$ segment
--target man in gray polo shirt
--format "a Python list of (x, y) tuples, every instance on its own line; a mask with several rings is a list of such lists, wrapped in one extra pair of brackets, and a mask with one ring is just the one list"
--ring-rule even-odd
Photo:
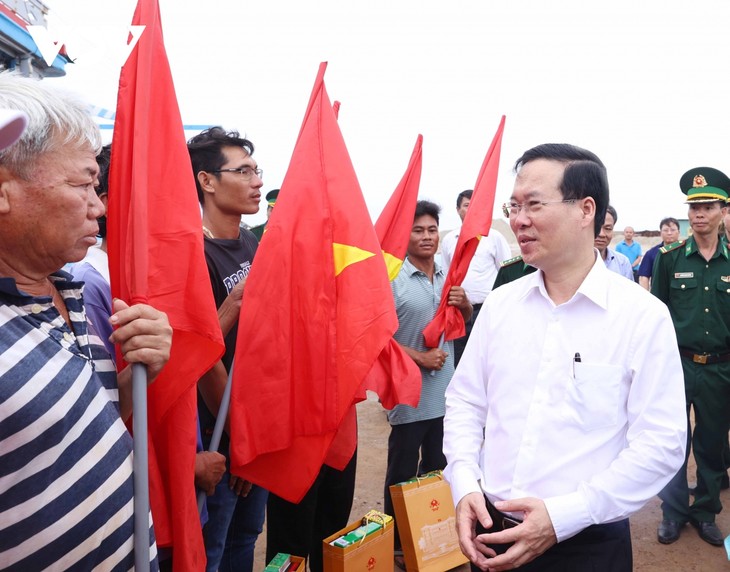
[[(391, 284), (400, 326), (393, 337), (421, 369), (422, 385), (420, 400), (416, 408), (400, 404), (387, 413), (391, 428), (388, 445), (388, 456), (384, 497), (385, 513), (393, 515), (393, 507), (388, 487), (423, 473), (444, 468), (447, 463), (442, 451), (443, 429), (443, 417), (445, 413), (445, 391), (454, 371), (453, 342), (446, 342), (442, 348), (426, 348), (422, 331), (434, 316), (440, 302), (446, 271), (434, 260), (440, 238), (438, 230), (440, 206), (424, 200), (417, 202), (406, 258), (398, 275)], [(458, 307), (466, 321), (471, 317), (472, 307), (463, 288), (456, 286), (449, 291), (449, 304)]]

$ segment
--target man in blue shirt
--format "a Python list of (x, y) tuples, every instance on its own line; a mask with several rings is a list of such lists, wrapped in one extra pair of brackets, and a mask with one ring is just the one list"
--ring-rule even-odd
[(641, 246), (633, 240), (635, 233), (633, 227), (627, 226), (624, 230), (624, 240), (619, 243), (616, 247), (616, 251), (626, 256), (631, 264), (634, 279), (638, 282), (638, 271), (642, 258)]

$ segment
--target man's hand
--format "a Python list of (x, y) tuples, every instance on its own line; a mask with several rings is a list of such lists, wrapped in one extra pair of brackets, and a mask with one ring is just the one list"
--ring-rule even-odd
[(229, 482), (229, 489), (233, 491), (237, 496), (246, 497), (249, 493), (252, 487), (252, 483), (241, 478), (233, 475), (231, 475)]
[(425, 369), (436, 370), (441, 370), (446, 360), (448, 353), (439, 348), (432, 348), (424, 352), (419, 352), (420, 362), (416, 362)]
[(477, 542), (493, 544), (503, 544), (514, 543), (505, 553), (486, 560), (486, 568), (479, 564), (480, 568), (494, 572), (500, 572), (513, 569), (530, 562), (543, 553), (558, 541), (548, 512), (543, 501), (536, 498), (523, 498), (509, 501), (503, 501), (495, 503), (496, 509), (506, 512), (524, 512), (524, 521), (519, 525), (500, 532), (482, 534), (477, 537)]
[(488, 558), (495, 555), (494, 550), (477, 541), (476, 528), (477, 521), (486, 529), (491, 528), (492, 522), (487, 510), (484, 497), (481, 493), (475, 492), (463, 497), (456, 506), (455, 513), (456, 529), (461, 551), (473, 564), (483, 570), (487, 570)]
[(110, 317), (110, 322), (116, 328), (109, 339), (114, 343), (120, 345), (123, 358), (129, 363), (142, 363), (147, 366), (148, 374), (148, 379), (152, 380), (158, 374), (169, 359), (173, 331), (168, 321), (166, 314), (144, 304), (137, 304), (131, 307), (122, 300), (116, 299), (112, 302), (114, 314)]
[(448, 296), (448, 305), (457, 307), (460, 311), (465, 321), (470, 319), (473, 311), (473, 308), (467, 297), (465, 290), (460, 286), (452, 286), (449, 291)]
[(196, 454), (195, 463), (195, 479), (194, 477), (195, 486), (205, 491), (207, 496), (214, 494), (216, 485), (219, 483), (226, 469), (225, 456), (217, 452), (209, 451), (201, 451)]
[(239, 318), (246, 279), (245, 277), (233, 288), (218, 309), (218, 316), (224, 338)]

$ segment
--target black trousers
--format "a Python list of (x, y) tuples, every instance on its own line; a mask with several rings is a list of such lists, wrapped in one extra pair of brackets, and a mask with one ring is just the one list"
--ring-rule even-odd
[[(625, 519), (614, 523), (590, 526), (573, 537), (557, 544), (532, 561), (516, 569), (521, 572), (631, 572), (633, 568), (633, 560), (629, 521)], [(487, 531), (477, 522), (477, 534), (502, 531), (502, 526), (496, 526)], [(506, 552), (510, 545), (489, 545), (499, 554)], [(478, 568), (471, 564), (471, 572), (479, 572)]]
[(323, 557), (322, 540), (347, 525), (353, 502), (357, 460), (357, 450), (353, 457), (342, 472), (323, 464), (316, 480), (300, 503), (293, 504), (273, 494), (269, 494), (267, 506), (267, 534), (266, 561), (269, 562), (277, 553), (282, 552), (308, 558), (310, 572), (323, 572)]
[(446, 459), (443, 453), (443, 417), (437, 418), (392, 426), (388, 442), (388, 450), (387, 465), (384, 492), (384, 513), (394, 517), (394, 522), (396, 526), (395, 537), (395, 549), (401, 549), (389, 486), (432, 471), (444, 469), (446, 465)]

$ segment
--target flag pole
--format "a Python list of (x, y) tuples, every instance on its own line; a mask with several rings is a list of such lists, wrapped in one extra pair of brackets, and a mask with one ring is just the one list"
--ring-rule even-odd
[(147, 396), (147, 370), (145, 364), (135, 363), (132, 366), (133, 427), (134, 518), (134, 551), (135, 571), (140, 572), (150, 571), (149, 477), (148, 470)]
[[(208, 450), (211, 452), (217, 452), (219, 447), (226, 419), (228, 415), (230, 401), (233, 369), (235, 362), (235, 358), (231, 364), (226, 384), (219, 409), (211, 439), (210, 445)], [(201, 490), (198, 494), (197, 502), (198, 508), (198, 512), (201, 513), (206, 496), (206, 492)]]

